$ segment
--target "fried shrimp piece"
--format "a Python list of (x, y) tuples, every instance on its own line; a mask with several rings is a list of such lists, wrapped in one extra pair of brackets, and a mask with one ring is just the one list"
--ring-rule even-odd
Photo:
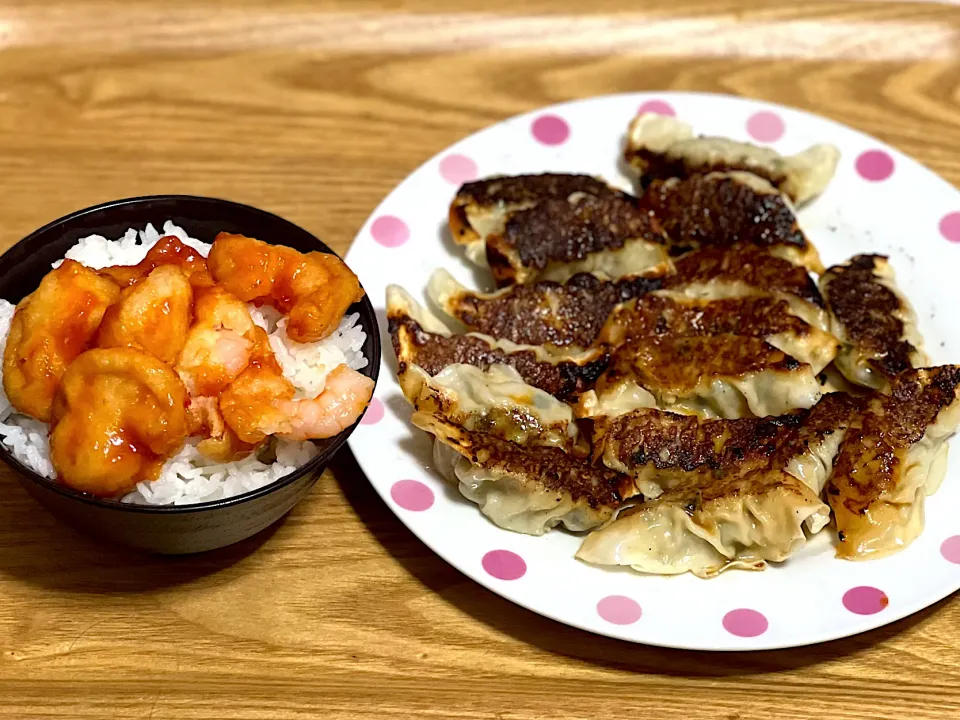
[(295, 387), (274, 368), (251, 365), (220, 397), (220, 408), (225, 421), (242, 441), (253, 444), (261, 442), (270, 434), (293, 440), (320, 439), (331, 437), (351, 426), (360, 416), (372, 397), (375, 381), (344, 365), (339, 365), (329, 374), (323, 391), (315, 399), (294, 399)]
[(362, 298), (364, 293), (355, 274), (335, 255), (318, 252), (303, 254), (289, 247), (274, 245), (240, 235), (220, 233), (215, 240), (208, 259), (209, 268), (216, 281), (242, 301), (270, 305), (289, 316), (287, 331), (289, 337), (298, 342), (314, 342), (322, 339), (334, 331), (350, 305)]
[(228, 462), (244, 457), (255, 449), (255, 445), (243, 442), (224, 422), (219, 410), (218, 395), (253, 362), (279, 370), (265, 332), (255, 325), (245, 304), (233, 295), (217, 286), (208, 289), (199, 291), (195, 307), (195, 321), (187, 334), (187, 338), (176, 364), (176, 369), (189, 392), (188, 416), (191, 436), (203, 436), (197, 448), (203, 455), (218, 462)]
[(217, 285), (209, 289), (198, 292), (194, 309), (195, 322), (188, 331), (176, 365), (176, 369), (192, 397), (216, 396), (246, 368), (250, 361), (256, 338), (257, 329), (245, 304), (232, 294)]
[(102, 497), (115, 497), (131, 491), (139, 481), (156, 479), (164, 462), (181, 449), (187, 436), (186, 393), (183, 383), (169, 366), (147, 352), (132, 348), (91, 349), (77, 357), (63, 375), (52, 409), (51, 457), (60, 482), (74, 489)]
[(198, 251), (182, 242), (174, 236), (164, 236), (152, 247), (141, 262), (132, 266), (116, 266), (104, 268), (98, 272), (112, 279), (122, 287), (128, 287), (141, 278), (153, 272), (157, 267), (168, 265), (179, 267), (189, 279), (192, 286), (196, 288), (210, 287), (215, 283), (207, 268), (207, 261)]
[(15, 410), (49, 423), (52, 402), (62, 375), (73, 360), (88, 348), (108, 307), (120, 298), (120, 289), (113, 281), (72, 260), (67, 260), (44, 277), (36, 291), (21, 301), (12, 320), (3, 360), (3, 387)]
[(242, 441), (252, 444), (262, 443), (267, 436), (278, 432), (287, 424), (287, 415), (280, 409), (281, 404), (292, 402), (296, 392), (294, 386), (280, 374), (269, 368), (251, 367), (242, 373), (220, 396), (219, 407), (225, 422), (237, 435)]
[(177, 266), (161, 265), (146, 276), (122, 291), (120, 301), (109, 308), (103, 318), (95, 343), (96, 347), (133, 347), (147, 351), (167, 363), (175, 363), (185, 343), (193, 312), (193, 290), (185, 273)]

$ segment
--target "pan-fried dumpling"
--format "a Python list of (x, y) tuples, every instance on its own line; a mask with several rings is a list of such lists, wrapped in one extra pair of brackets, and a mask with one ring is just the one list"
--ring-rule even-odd
[(626, 499), (637, 493), (629, 478), (608, 469), (594, 466), (558, 448), (535, 445), (520, 446), (485, 433), (467, 431), (442, 414), (416, 413), (413, 423), (435, 436), (434, 461), (436, 468), (449, 480), (457, 485), (462, 495), (479, 506), (482, 513), (500, 527), (525, 534), (540, 535), (561, 523), (572, 531), (588, 530), (606, 523)]
[(582, 194), (571, 199), (551, 199), (508, 217), (503, 233), (487, 236), (487, 259), (498, 287), (516, 283), (527, 283), (539, 279), (562, 281), (579, 272), (602, 272), (613, 278), (668, 264), (669, 260), (665, 237), (656, 220), (637, 208), (634, 200), (621, 196), (596, 197)]
[(764, 178), (799, 206), (823, 192), (834, 174), (840, 157), (839, 149), (831, 145), (819, 144), (793, 156), (782, 156), (773, 149), (719, 137), (695, 137), (691, 126), (675, 118), (643, 112), (633, 120), (628, 131), (624, 160), (637, 171), (642, 186), (656, 179), (682, 178), (713, 171), (747, 171)]
[(775, 348), (800, 361), (810, 365), (814, 374), (818, 373), (834, 359), (839, 348), (836, 338), (793, 314), (790, 302), (759, 294), (711, 300), (692, 299), (660, 290), (619, 306), (613, 311), (598, 338), (599, 343), (618, 346), (628, 341), (654, 335), (675, 337), (688, 336), (737, 335), (763, 339)]
[(454, 335), (445, 324), (420, 305), (401, 288), (392, 285), (387, 287), (387, 304), (388, 326), (399, 364), (416, 364), (432, 376), (452, 364), (466, 364), (484, 368), (497, 364), (506, 364), (515, 368), (525, 382), (560, 399), (574, 398), (590, 388), (609, 362), (607, 351), (600, 347), (566, 355), (552, 354), (540, 346), (519, 345), (476, 333)]
[(851, 383), (875, 389), (886, 390), (895, 376), (909, 369), (926, 365), (929, 361), (922, 349), (923, 342), (917, 326), (916, 316), (907, 299), (896, 286), (894, 272), (886, 257), (878, 255), (857, 255), (846, 263), (829, 268), (820, 279), (820, 286), (829, 311), (831, 332), (842, 341), (843, 346), (836, 360), (836, 366)]
[(569, 453), (583, 457), (589, 453), (589, 443), (579, 434), (571, 407), (545, 392), (526, 384), (517, 371), (508, 365), (492, 365), (485, 370), (470, 365), (456, 364), (448, 366), (432, 377), (417, 365), (405, 364), (398, 375), (405, 396), (418, 413), (443, 415), (467, 431), (479, 432), (524, 446), (537, 445), (560, 448)]
[(729, 247), (721, 246), (707, 247), (674, 259), (675, 272), (664, 278), (663, 289), (693, 298), (716, 300), (762, 294), (770, 295), (788, 302), (792, 313), (824, 331), (829, 331), (829, 322), (822, 297), (816, 283), (805, 268), (773, 255), (760, 246), (740, 243)]
[[(709, 246), (673, 259), (675, 272), (664, 277), (663, 288), (695, 297), (710, 299), (741, 296), (761, 291), (803, 303), (814, 313), (823, 308), (824, 303), (816, 283), (805, 268), (771, 254), (764, 247), (748, 243), (741, 243), (730, 246)], [(804, 313), (796, 312), (799, 316), (806, 317)]]
[(562, 174), (543, 174), (537, 175), (502, 176), (492, 177), (464, 184), (460, 189), (451, 205), (449, 213), (449, 224), (453, 240), (465, 248), (468, 258), (477, 265), (487, 267), (486, 240), (488, 236), (503, 233), (508, 217), (520, 210), (528, 209), (547, 199), (568, 199), (572, 196), (590, 195), (600, 197), (619, 194), (618, 190), (591, 176)]
[(643, 295), (662, 286), (664, 277), (657, 273), (628, 276), (615, 280), (589, 273), (578, 273), (563, 283), (540, 281), (531, 284), (510, 286), (490, 294), (472, 291), (461, 285), (445, 270), (434, 271), (429, 283), (428, 295), (446, 313), (473, 331), (520, 344), (586, 348), (594, 342), (608, 316), (617, 303)]
[(451, 206), (450, 219), (452, 236), (467, 245), (470, 255), (476, 260), (476, 243), (482, 239), (485, 244), (485, 258), (498, 286), (531, 282), (536, 279), (563, 280), (579, 272), (600, 271), (614, 277), (667, 263), (666, 238), (655, 219), (638, 209), (635, 199), (596, 180), (582, 176), (544, 175), (494, 179), (465, 185)]
[(676, 261), (676, 272), (667, 274), (651, 271), (612, 280), (601, 274), (579, 273), (564, 282), (540, 281), (524, 285), (513, 285), (491, 293), (476, 292), (464, 287), (443, 269), (433, 272), (427, 292), (438, 307), (472, 331), (521, 344), (584, 348), (594, 343), (610, 312), (619, 304), (664, 288), (672, 293), (703, 300), (717, 300), (762, 295), (772, 296), (788, 303), (792, 314), (821, 330), (828, 326), (819, 291), (806, 270), (774, 256), (753, 245), (739, 245), (731, 248), (709, 248), (688, 254)]
[(626, 565), (644, 573), (677, 574), (689, 572), (705, 579), (731, 568), (763, 570), (768, 562), (781, 562), (806, 542), (805, 527), (815, 534), (829, 523), (829, 509), (805, 483), (782, 471), (758, 470), (705, 479), (696, 474), (654, 499), (621, 511), (615, 520), (586, 537), (577, 554), (578, 559), (597, 565)]
[(703, 247), (732, 245), (740, 243), (757, 245), (777, 256), (818, 273), (824, 269), (816, 249), (801, 230), (793, 210), (781, 193), (765, 179), (746, 172), (729, 172), (653, 181), (639, 201), (640, 207), (658, 220), (670, 239), (670, 253), (676, 255)]
[(884, 556), (907, 547), (922, 531), (924, 497), (936, 491), (946, 472), (947, 438), (954, 433), (960, 421), (958, 394), (960, 387), (960, 365), (905, 371), (893, 381), (890, 397), (876, 392), (867, 399), (866, 409), (849, 428), (842, 442), (827, 489), (827, 497), (835, 515), (839, 540), (837, 556), (847, 559), (866, 559)]
[(709, 477), (751, 472), (761, 469), (783, 470), (800, 480), (819, 495), (831, 473), (833, 461), (852, 415), (859, 407), (856, 400), (841, 394), (824, 396), (811, 410), (797, 410), (781, 417), (706, 420), (657, 410), (641, 409), (616, 417), (600, 417), (593, 420), (593, 452), (595, 461), (632, 477), (645, 498), (651, 499), (699, 474), (706, 483)]
[(796, 360), (758, 338), (729, 335), (703, 337), (650, 336), (626, 343), (614, 352), (609, 367), (597, 381), (595, 389), (580, 396), (577, 409), (581, 417), (614, 416), (637, 408), (652, 407), (708, 418), (733, 418), (784, 414), (792, 409), (812, 407), (820, 397), (819, 385), (810, 366)]

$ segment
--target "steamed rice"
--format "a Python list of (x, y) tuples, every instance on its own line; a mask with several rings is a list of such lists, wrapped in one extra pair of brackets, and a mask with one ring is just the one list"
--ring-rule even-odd
[[(317, 454), (315, 443), (277, 440), (274, 447), (275, 461), (266, 463), (254, 455), (232, 463), (215, 463), (203, 457), (197, 449), (198, 438), (190, 438), (180, 452), (166, 463), (156, 481), (139, 483), (136, 490), (122, 498), (123, 502), (154, 505), (183, 505), (228, 498), (266, 486), (293, 472)], [(272, 308), (249, 306), (253, 321), (267, 331), (270, 343), (285, 376), (297, 389), (297, 397), (314, 398), (323, 390), (327, 373), (343, 363), (356, 370), (364, 368), (368, 362), (361, 352), (366, 333), (356, 324), (360, 314), (351, 314), (342, 319), (338, 328), (330, 337), (316, 343), (297, 343), (286, 336), (286, 318)], [(141, 232), (130, 228), (120, 240), (112, 241), (98, 235), (82, 238), (64, 256), (96, 270), (115, 265), (136, 265), (161, 237), (173, 235), (206, 257), (211, 246), (188, 236), (184, 230), (167, 220), (160, 234), (151, 223)], [(14, 412), (0, 384), (0, 440), (19, 461), (39, 474), (52, 479), (56, 476), (50, 457), (48, 424)], [(0, 299), (0, 352), (5, 346), (15, 306)]]

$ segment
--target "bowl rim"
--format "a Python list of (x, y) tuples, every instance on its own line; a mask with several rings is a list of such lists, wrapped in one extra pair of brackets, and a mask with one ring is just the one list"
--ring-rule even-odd
[[(184, 505), (140, 505), (113, 499), (101, 498), (74, 490), (39, 474), (19, 461), (4, 444), (0, 441), (0, 459), (23, 477), (46, 490), (54, 492), (66, 498), (108, 510), (145, 514), (191, 514), (241, 505), (254, 501), (290, 485), (309, 473), (323, 469), (343, 446), (358, 426), (369, 408), (370, 403), (353, 425), (332, 438), (332, 443), (307, 463), (275, 481), (255, 490), (228, 498)], [(153, 202), (202, 202), (231, 208), (247, 213), (261, 216), (264, 220), (289, 225), (299, 230), (316, 242), (319, 250), (343, 258), (311, 232), (280, 216), (253, 206), (215, 197), (180, 194), (162, 194), (131, 197), (109, 201), (77, 210), (52, 221), (33, 231), (2, 253), (1, 257), (28, 246), (36, 237), (90, 214), (112, 210), (116, 208)], [(370, 338), (372, 345), (372, 357), (368, 358), (368, 365), (361, 371), (373, 380), (375, 393), (381, 362), (381, 342), (378, 318), (367, 293), (358, 303), (361, 307), (361, 315), (368, 317), (372, 324)]]

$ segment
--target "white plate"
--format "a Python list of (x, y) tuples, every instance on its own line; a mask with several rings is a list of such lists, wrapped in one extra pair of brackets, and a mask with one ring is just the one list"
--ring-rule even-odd
[(443, 266), (469, 285), (489, 285), (489, 280), (473, 270), (445, 235), (447, 208), (461, 181), (489, 175), (557, 171), (597, 174), (626, 189), (630, 185), (617, 166), (625, 129), (639, 108), (672, 113), (694, 125), (697, 132), (771, 144), (786, 154), (818, 142), (832, 142), (842, 150), (841, 164), (827, 192), (800, 213), (800, 221), (828, 265), (862, 251), (889, 254), (903, 288), (914, 303), (933, 363), (960, 362), (960, 334), (951, 327), (951, 310), (960, 306), (960, 285), (954, 276), (960, 260), (960, 192), (910, 158), (875, 139), (834, 122), (793, 109), (732, 97), (686, 93), (611, 95), (554, 106), (505, 121), (457, 143), (419, 168), (388, 196), (362, 228), (347, 256), (378, 310), (384, 342), (384, 364), (373, 407), (349, 442), (368, 479), (403, 523), (441, 557), (473, 579), (507, 599), (555, 620), (603, 635), (667, 647), (718, 650), (768, 649), (804, 645), (859, 633), (911, 614), (960, 589), (960, 530), (955, 519), (960, 502), (960, 451), (954, 449), (946, 482), (927, 504), (926, 530), (906, 551), (882, 560), (856, 563), (835, 559), (826, 531), (790, 561), (757, 574), (732, 570), (715, 579), (643, 576), (630, 571), (597, 569), (574, 559), (579, 537), (557, 529), (539, 538), (500, 530), (429, 468), (431, 442), (408, 422), (410, 411), (400, 392), (383, 311), (385, 286), (395, 282), (421, 298), (431, 270)]

